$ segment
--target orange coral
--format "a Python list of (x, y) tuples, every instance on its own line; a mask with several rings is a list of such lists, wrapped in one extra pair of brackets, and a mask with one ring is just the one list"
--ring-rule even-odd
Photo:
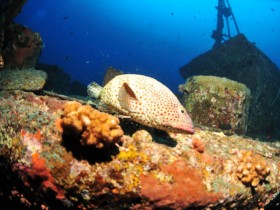
[(122, 136), (123, 136), (123, 132), (119, 124), (119, 119), (106, 113), (100, 112), (94, 109), (88, 105), (82, 105), (77, 102), (67, 102), (64, 106), (60, 124), (63, 130), (63, 135), (71, 136), (79, 139), (82, 145), (93, 145), (97, 148), (102, 148), (109, 145), (114, 144), (119, 141)]
[(236, 174), (239, 180), (241, 180), (243, 184), (249, 185), (255, 188), (256, 187), (260, 184), (260, 182), (265, 180), (265, 178), (269, 175), (270, 171), (269, 167), (267, 165), (266, 161), (260, 156), (253, 153), (253, 151), (241, 151), (236, 172)]
[(203, 153), (205, 149), (205, 147), (202, 140), (201, 139), (197, 137), (193, 137), (192, 140), (192, 144), (194, 149), (200, 153)]
[(49, 189), (55, 192), (56, 194), (56, 198), (58, 199), (62, 199), (65, 197), (64, 194), (63, 190), (59, 189), (55, 184), (55, 181), (53, 177), (50, 172), (50, 169), (46, 167), (45, 159), (41, 158), (40, 158), (38, 153), (34, 153), (32, 156), (32, 163), (31, 167), (28, 171), (30, 176), (34, 179), (38, 178), (42, 181), (41, 183), (41, 187), (45, 190)]

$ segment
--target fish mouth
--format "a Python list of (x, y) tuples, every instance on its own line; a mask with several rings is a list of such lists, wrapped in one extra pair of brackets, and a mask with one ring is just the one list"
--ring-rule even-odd
[(178, 127), (177, 125), (176, 130), (177, 128), (179, 132), (186, 132), (192, 134), (196, 133), (195, 132), (194, 127), (192, 126), (180, 126)]
[(188, 133), (193, 134), (195, 133), (194, 127), (192, 122), (190, 123), (189, 123), (186, 125), (180, 126), (176, 128), (181, 129), (179, 130), (184, 131)]
[(194, 134), (195, 132), (193, 128), (194, 127), (190, 127), (185, 129), (184, 130), (191, 134)]

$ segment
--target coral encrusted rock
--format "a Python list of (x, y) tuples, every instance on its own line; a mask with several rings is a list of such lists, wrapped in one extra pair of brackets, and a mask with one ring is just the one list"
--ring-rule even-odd
[(187, 79), (192, 76), (201, 75), (206, 75), (224, 77), (244, 84), (251, 90), (251, 103), (248, 122), (247, 135), (254, 136), (260, 136), (264, 138), (270, 139), (274, 137), (279, 139), (280, 135), (280, 114), (279, 110), (280, 104), (280, 70), (261, 50), (256, 47), (256, 43), (249, 42), (243, 34), (239, 34), (223, 43), (219, 48), (212, 49), (196, 57), (184, 66), (180, 68), (180, 72), (184, 79)]
[(41, 52), (43, 48), (43, 41), (39, 33), (35, 32), (28, 28), (19, 24), (12, 23), (8, 29), (5, 34), (6, 46), (2, 53), (5, 63), (4, 68), (34, 68), (38, 62)]
[(44, 86), (46, 82), (47, 76), (47, 75), (44, 71), (40, 70), (36, 70), (32, 68), (28, 68), (30, 69), (24, 69), (20, 70), (18, 69), (14, 69), (4, 70), (0, 71), (0, 90), (23, 90), (30, 91), (41, 90)]
[[(88, 128), (91, 133), (102, 132), (102, 124), (107, 127), (98, 138), (97, 145), (105, 143), (100, 140), (105, 136), (111, 135), (107, 128), (116, 123), (106, 121), (115, 118), (105, 113), (105, 117), (88, 106), (82, 105), (74, 101), (67, 101), (51, 96), (36, 95), (30, 92), (18, 91), (0, 91), (0, 202), (9, 205), (13, 209), (57, 209), (66, 210), (87, 209), (106, 210), (129, 209), (133, 210), (146, 209), (205, 209), (209, 210), (232, 209), (263, 209), (268, 205), (276, 207), (279, 201), (275, 200), (280, 188), (280, 143), (270, 144), (235, 135), (228, 136), (221, 132), (216, 132), (195, 128), (195, 134), (177, 134), (181, 139), (171, 146), (167, 143), (172, 140), (166, 135), (161, 135), (145, 130), (138, 130), (131, 135), (123, 135), (120, 142), (110, 149), (101, 149), (87, 144), (96, 143), (90, 139), (79, 139)], [(88, 126), (92, 123), (97, 130), (92, 130)], [(69, 134), (66, 141), (64, 132)], [(64, 121), (61, 125), (61, 116)]]
[[(5, 49), (3, 48), (6, 48), (7, 41), (10, 40), (9, 34), (8, 32), (13, 24), (13, 18), (20, 13), (21, 9), (23, 6), (27, 1), (28, 0), (4, 0), (0, 2), (0, 12), (1, 16), (0, 21), (0, 58), (2, 54), (2, 53)], [(3, 63), (4, 65), (4, 60)]]
[(248, 120), (248, 114), (250, 102), (250, 90), (243, 84), (224, 78), (209, 76), (193, 76), (187, 80), (186, 84), (180, 86), (181, 89), (185, 97), (185, 106), (195, 124), (206, 126), (216, 129), (220, 129), (229, 134), (235, 133), (242, 134), (246, 133)]

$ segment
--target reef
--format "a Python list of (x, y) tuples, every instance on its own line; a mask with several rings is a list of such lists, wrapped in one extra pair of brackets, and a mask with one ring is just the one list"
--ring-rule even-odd
[(251, 90), (251, 102), (248, 119), (248, 125), (246, 134), (255, 137), (260, 136), (264, 139), (280, 138), (280, 114), (279, 110), (280, 104), (280, 70), (261, 50), (257, 48), (255, 43), (250, 42), (243, 34), (239, 34), (223, 43), (219, 48), (212, 49), (200, 55), (193, 59), (187, 64), (180, 68), (181, 75), (186, 79), (192, 76), (201, 75), (206, 75), (224, 77), (244, 84)]
[[(15, 209), (168, 209), (258, 209), (279, 205), (280, 173), (280, 145), (278, 141), (266, 143), (247, 137), (239, 136), (234, 133), (246, 133), (246, 125), (248, 120), (248, 133), (274, 134), (278, 124), (279, 115), (271, 116), (279, 105), (279, 81), (273, 65), (262, 53), (241, 34), (227, 42), (213, 53), (209, 52), (210, 58), (201, 56), (203, 62), (198, 62), (208, 74), (226, 77), (244, 84), (250, 89), (253, 97), (251, 111), (255, 112), (247, 119), (247, 107), (248, 90), (242, 85), (235, 82), (217, 85), (214, 91), (205, 92), (206, 86), (200, 90), (200, 98), (193, 97), (193, 102), (199, 102), (206, 97), (212, 102), (220, 101), (216, 104), (202, 103), (202, 108), (208, 107), (214, 114), (221, 109), (215, 106), (229, 107), (214, 118), (220, 123), (214, 123), (220, 130), (196, 127), (195, 134), (171, 134), (172, 139), (165, 133), (138, 124), (97, 110), (90, 106), (86, 100), (79, 99), (79, 103), (67, 96), (54, 93), (85, 95), (87, 89), (81, 84), (73, 80), (58, 67), (37, 63), (43, 44), (39, 34), (23, 26), (12, 22), (13, 17), (18, 14), (25, 1), (12, 1), (1, 1), (0, 38), (0, 68), (4, 68), (0, 74), (0, 203)], [(190, 83), (184, 87), (185, 97), (189, 97), (198, 90), (193, 88), (196, 83)], [(203, 120), (210, 116), (201, 116), (204, 109), (192, 111), (194, 119)], [(119, 74), (119, 71), (111, 69), (111, 75), (106, 76), (105, 83), (112, 75)], [(225, 111), (232, 116), (233, 121), (228, 121), (228, 115), (222, 115)], [(199, 108), (196, 103), (187, 103), (194, 108)], [(233, 107), (237, 110), (236, 114), (230, 112)], [(223, 100), (230, 103), (222, 104)], [(231, 135), (225, 135), (229, 130)], [(233, 52), (237, 54), (231, 58)], [(182, 69), (182, 74), (187, 77)], [(265, 76), (263, 70), (267, 71)]]
[[(45, 64), (37, 64), (43, 48), (43, 41), (39, 33), (35, 32), (29, 28), (20, 24), (15, 23), (13, 19), (15, 17), (19, 14), (23, 6), (28, 1), (24, 0), (3, 0), (0, 4), (0, 68), (8, 72), (0, 73), (5, 75), (0, 75), (0, 79), (5, 80), (3, 84), (3, 80), (2, 82), (1, 89), (6, 89), (5, 85), (8, 83), (8, 89), (39, 90), (44, 86), (44, 90), (51, 91), (67, 95), (77, 95), (86, 96), (86, 86), (82, 84), (78, 81), (74, 80), (68, 75), (59, 67)], [(44, 70), (48, 76), (48, 80), (46, 81), (46, 76), (41, 71), (40, 78), (38, 74), (33, 75), (28, 75), (28, 71), (25, 70), (31, 70), (34, 69)], [(28, 80), (32, 81), (32, 85), (29, 85), (25, 83)], [(25, 84), (24, 87), (19, 87), (22, 85), (17, 81), (21, 81)], [(19, 70), (23, 70), (25, 71), (20, 73)], [(41, 83), (37, 80), (41, 78)], [(17, 78), (18, 74), (20, 78)], [(33, 89), (33, 86), (37, 86)]]
[(184, 104), (196, 126), (207, 126), (209, 129), (222, 131), (227, 134), (231, 134), (235, 133), (240, 134), (246, 134), (247, 129), (250, 101), (251, 96), (250, 91), (245, 85), (225, 78), (210, 76), (194, 76), (187, 79), (186, 84), (179, 86), (184, 95)]
[(6, 35), (4, 46), (5, 46), (2, 51), (2, 54), (4, 62), (4, 68), (14, 69), (17, 68), (21, 69), (22, 68), (34, 68), (38, 61), (40, 55), (43, 48), (43, 42), (41, 36), (37, 33), (26, 27), (19, 24), (12, 23), (9, 27), (5, 33)]
[(22, 6), (28, 1), (26, 0), (2, 0), (0, 6), (0, 11), (1, 15), (0, 22), (0, 56), (2, 59), (2, 51), (4, 46), (5, 38), (7, 37), (6, 32), (9, 28), (12, 23), (13, 19), (16, 15), (20, 13)]
[(47, 79), (47, 75), (44, 71), (38, 70), (32, 69), (34, 68), (28, 68), (30, 69), (25, 69), (17, 70), (19, 69), (9, 70), (4, 70), (0, 71), (0, 90), (19, 90), (34, 91), (43, 89)]
[[(1, 181), (0, 185), (1, 199), (12, 200), (13, 205), (34, 209), (189, 209), (262, 209), (271, 202), (279, 192), (280, 182), (280, 143), (266, 143), (236, 135), (228, 136), (221, 132), (217, 132), (196, 128), (195, 134), (179, 134), (174, 136), (177, 142), (171, 146), (167, 142), (171, 141), (166, 135), (158, 136), (153, 132), (141, 129), (129, 135), (118, 126), (126, 124), (118, 124), (119, 120), (114, 116), (100, 112), (87, 105), (82, 105), (74, 101), (67, 101), (54, 96), (36, 95), (30, 92), (2, 90), (0, 94), (0, 173)], [(98, 135), (98, 141), (91, 141), (90, 135), (82, 135), (87, 131)], [(127, 119), (120, 119), (131, 126), (136, 125)], [(102, 126), (106, 127), (106, 132), (102, 132)], [(107, 148), (105, 144), (112, 145)]]
[(87, 91), (86, 85), (85, 85), (80, 82), (76, 80), (75, 80), (60, 67), (59, 66), (46, 64), (38, 63), (35, 68), (38, 69), (42, 70), (46, 72), (48, 76), (48, 78), (44, 87), (44, 90), (50, 91), (61, 94), (65, 95), (78, 96), (87, 96)]

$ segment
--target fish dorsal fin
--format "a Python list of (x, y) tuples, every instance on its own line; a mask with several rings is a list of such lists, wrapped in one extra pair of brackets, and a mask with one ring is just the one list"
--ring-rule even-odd
[(104, 86), (111, 80), (117, 76), (123, 74), (123, 72), (111, 66), (107, 69), (107, 70), (104, 76), (103, 85)]
[(136, 103), (136, 100), (138, 100), (136, 94), (133, 90), (129, 85), (128, 83), (124, 82), (121, 87), (119, 92), (118, 99), (119, 102), (121, 107), (126, 110), (130, 112), (138, 113), (136, 112), (138, 112), (135, 108), (134, 104)]

